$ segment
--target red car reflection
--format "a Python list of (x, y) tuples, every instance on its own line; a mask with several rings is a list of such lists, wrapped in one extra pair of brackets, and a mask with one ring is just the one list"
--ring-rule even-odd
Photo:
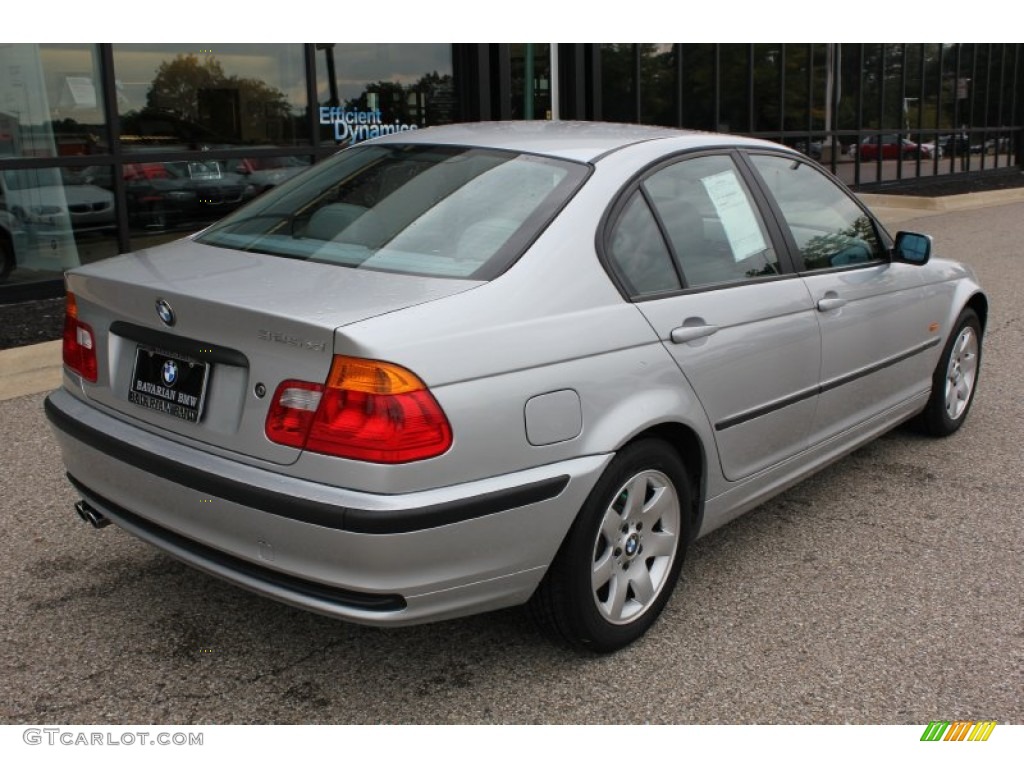
[(869, 136), (859, 145), (859, 155), (862, 160), (876, 160), (881, 155), (882, 159), (904, 159), (920, 157), (928, 160), (931, 156), (930, 150), (907, 139), (902, 139), (895, 135)]

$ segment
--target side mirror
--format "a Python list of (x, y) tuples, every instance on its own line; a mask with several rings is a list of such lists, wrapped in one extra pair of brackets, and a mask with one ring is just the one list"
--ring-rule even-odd
[(932, 237), (922, 234), (902, 231), (897, 233), (892, 253), (892, 261), (921, 266), (927, 263), (931, 253)]

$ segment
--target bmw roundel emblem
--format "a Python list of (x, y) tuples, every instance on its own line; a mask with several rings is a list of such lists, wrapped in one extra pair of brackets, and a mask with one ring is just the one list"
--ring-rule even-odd
[(168, 302), (163, 299), (157, 299), (156, 304), (156, 311), (161, 321), (168, 326), (173, 326), (177, 320), (174, 312)]
[(161, 378), (165, 385), (172, 388), (178, 379), (179, 372), (177, 363), (173, 360), (167, 360), (164, 364), (161, 371)]

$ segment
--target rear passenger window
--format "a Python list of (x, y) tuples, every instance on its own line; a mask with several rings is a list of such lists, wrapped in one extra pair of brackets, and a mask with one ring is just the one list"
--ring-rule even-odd
[(886, 255), (871, 219), (835, 182), (815, 168), (796, 159), (767, 155), (754, 155), (750, 158), (776, 200), (808, 271), (852, 266), (884, 259)]
[(657, 172), (644, 181), (644, 188), (657, 210), (689, 288), (751, 279), (778, 274), (779, 264), (761, 219), (730, 156), (719, 155), (683, 160)]
[(627, 292), (634, 296), (639, 296), (681, 289), (681, 283), (662, 235), (648, 205), (640, 193), (634, 192), (622, 214), (612, 230), (609, 251), (614, 268), (625, 285)]

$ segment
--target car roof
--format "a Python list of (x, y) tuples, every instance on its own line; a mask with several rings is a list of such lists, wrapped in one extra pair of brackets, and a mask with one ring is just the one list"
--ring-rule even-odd
[(412, 143), (446, 144), (498, 149), (537, 154), (590, 163), (604, 155), (634, 144), (655, 140), (675, 139), (674, 149), (681, 150), (724, 145), (778, 146), (761, 140), (700, 131), (641, 125), (575, 121), (507, 121), (453, 124), (402, 132), (371, 140), (365, 143), (407, 144)]

